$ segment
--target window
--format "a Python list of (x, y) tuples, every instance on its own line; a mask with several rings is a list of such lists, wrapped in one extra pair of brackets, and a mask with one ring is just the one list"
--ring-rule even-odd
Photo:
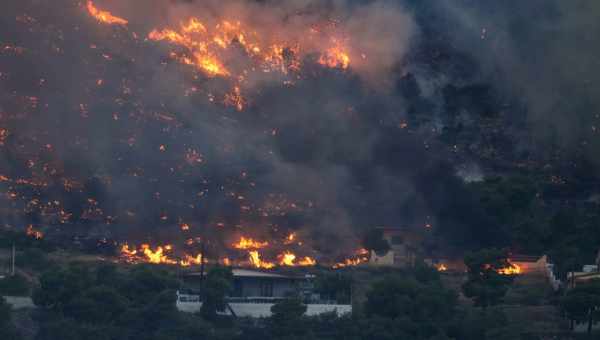
[(237, 297), (243, 297), (243, 285), (241, 281), (242, 280), (237, 279), (235, 280), (234, 281), (234, 285), (233, 289), (232, 296)]
[(273, 283), (272, 281), (262, 280), (260, 284), (260, 293), (262, 297), (272, 297), (273, 295)]

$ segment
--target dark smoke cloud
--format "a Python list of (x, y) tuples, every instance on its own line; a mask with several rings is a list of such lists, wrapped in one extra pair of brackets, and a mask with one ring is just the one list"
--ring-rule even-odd
[(578, 0), (572, 1), (513, 1), (487, 2), (464, 0), (460, 1), (438, 1), (432, 11), (447, 32), (446, 37), (452, 40), (463, 51), (476, 58), (481, 68), (481, 76), (494, 83), (495, 87), (518, 98), (524, 103), (537, 151), (556, 149), (548, 146), (556, 145), (570, 152), (584, 152), (588, 159), (597, 163), (597, 152), (599, 145), (598, 130), (600, 102), (598, 95), (600, 75), (598, 69), (599, 23), (600, 5), (593, 1)]

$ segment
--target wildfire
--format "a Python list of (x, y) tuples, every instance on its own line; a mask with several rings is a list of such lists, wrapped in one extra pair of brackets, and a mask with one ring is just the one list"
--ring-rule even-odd
[(333, 265), (333, 268), (336, 269), (342, 268), (350, 266), (356, 266), (369, 261), (369, 257), (370, 253), (367, 249), (361, 248), (356, 251), (354, 256), (350, 258), (348, 258), (341, 262), (339, 262)]
[(316, 260), (310, 257), (307, 256), (302, 258), (298, 261), (298, 265), (301, 266), (315, 266), (316, 264)]
[(342, 49), (338, 47), (334, 47), (327, 50), (319, 59), (319, 64), (332, 68), (336, 68), (347, 69), (350, 64), (350, 58), (348, 54)]
[(243, 111), (244, 108), (246, 103), (246, 99), (241, 95), (241, 91), (239, 86), (235, 86), (232, 92), (228, 94), (225, 95), (225, 104), (231, 106), (235, 107), (238, 111)]
[(438, 265), (436, 266), (438, 267), (436, 267), (439, 272), (444, 272), (448, 270), (448, 269), (443, 263)]
[(127, 25), (128, 21), (122, 18), (113, 15), (109, 12), (98, 9), (91, 0), (87, 1), (87, 9), (90, 15), (92, 16), (102, 23), (111, 24)]
[(297, 236), (295, 232), (293, 232), (289, 234), (284, 241), (284, 244), (288, 245), (294, 243), (296, 239)]
[(159, 246), (153, 251), (148, 244), (142, 244), (141, 247), (143, 253), (146, 257), (149, 263), (160, 264), (175, 264), (177, 261), (168, 258), (168, 256), (164, 254), (164, 250), (169, 250), (172, 248), (168, 245), (164, 247)]
[(296, 255), (287, 251), (279, 256), (279, 264), (283, 266), (294, 266), (294, 262), (296, 258)]
[(521, 267), (516, 264), (509, 261), (510, 266), (500, 269), (497, 271), (499, 274), (506, 275), (518, 275), (522, 273), (522, 271)]
[(137, 250), (133, 249), (130, 249), (128, 244), (123, 244), (121, 248), (121, 254), (129, 256), (134, 256), (137, 254)]
[(254, 250), (247, 253), (249, 254), (249, 258), (250, 264), (257, 268), (266, 269), (271, 269), (275, 267), (275, 264), (271, 262), (268, 262), (261, 260), (261, 257), (258, 251)]
[[(307, 29), (306, 34), (290, 40), (260, 35), (252, 28), (237, 20), (219, 19), (215, 25), (208, 25), (195, 16), (179, 23), (177, 27), (154, 28), (147, 35), (147, 40), (167, 42), (174, 47), (169, 53), (170, 58), (182, 64), (191, 66), (210, 78), (220, 77), (231, 80), (231, 90), (221, 95), (219, 102), (241, 111), (246, 107), (248, 101), (242, 94), (250, 76), (257, 73), (270, 73), (275, 72), (285, 75), (292, 75), (293, 78), (282, 80), (284, 84), (293, 84), (299, 73), (305, 60), (314, 60), (323, 67), (346, 70), (350, 67), (351, 61), (349, 50), (346, 46), (346, 39), (338, 39), (339, 31)], [(112, 15), (109, 11), (98, 10), (91, 0), (87, 2), (88, 13), (102, 23), (126, 25), (129, 21)], [(239, 63), (240, 51), (247, 60)], [(211, 102), (215, 100), (214, 94), (207, 94)]]
[(39, 240), (40, 238), (41, 240), (44, 236), (43, 232), (39, 231), (34, 229), (32, 225), (29, 225), (26, 230), (26, 234), (29, 236)]
[(179, 259), (169, 254), (174, 250), (172, 245), (157, 246), (154, 250), (147, 244), (142, 244), (138, 251), (135, 247), (131, 247), (126, 243), (121, 246), (121, 257), (125, 262), (132, 263), (144, 263), (161, 264), (178, 265), (184, 267), (201, 264), (202, 262), (207, 263), (207, 261), (202, 254), (193, 255), (185, 254)]
[[(347, 51), (338, 39), (330, 39), (332, 46), (316, 47), (310, 49), (302, 47), (302, 42), (294, 41), (264, 42), (264, 38), (259, 36), (256, 32), (247, 28), (239, 21), (224, 20), (209, 28), (197, 18), (193, 17), (186, 22), (181, 22), (178, 29), (165, 28), (161, 30), (155, 29), (148, 34), (148, 39), (155, 41), (166, 41), (184, 48), (186, 53), (171, 52), (171, 56), (182, 63), (194, 66), (210, 77), (220, 76), (225, 77), (232, 75), (231, 71), (226, 67), (224, 61), (228, 57), (223, 53), (235, 47), (243, 50), (250, 59), (254, 60), (260, 70), (264, 72), (272, 72), (277, 71), (286, 74), (290, 71), (298, 71), (301, 66), (301, 53), (307, 54), (317, 52), (319, 56), (319, 63), (325, 67), (347, 69), (350, 65), (350, 58)], [(242, 70), (236, 78), (249, 72), (247, 70)]]
[(266, 247), (270, 244), (267, 242), (262, 242), (256, 241), (251, 238), (247, 238), (242, 236), (239, 242), (234, 244), (233, 245), (234, 248), (247, 250), (248, 249), (261, 249)]
[(199, 254), (195, 256), (196, 257), (186, 254), (179, 264), (184, 267), (187, 267), (193, 265), (199, 265), (203, 263), (201, 262), (207, 263), (206, 259), (203, 258), (202, 254)]
[[(196, 18), (191, 18), (187, 24), (182, 23), (179, 32), (171, 29), (154, 30), (149, 33), (148, 38), (154, 41), (166, 41), (186, 48), (190, 52), (186, 55), (180, 55), (174, 52), (171, 55), (176, 59), (185, 64), (194, 66), (205, 73), (208, 77), (223, 76), (229, 76), (230, 72), (225, 67), (215, 54), (214, 47), (211, 50), (211, 45), (216, 44), (214, 37), (211, 42), (207, 37), (196, 37), (208, 33), (204, 25)], [(221, 45), (217, 44), (220, 48), (227, 48)]]

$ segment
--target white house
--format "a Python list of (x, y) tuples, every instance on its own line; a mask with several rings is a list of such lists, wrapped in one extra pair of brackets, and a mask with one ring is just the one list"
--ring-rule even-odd
[[(353, 312), (351, 304), (338, 304), (333, 301), (320, 300), (319, 296), (312, 293), (314, 276), (310, 275), (304, 276), (293, 276), (243, 269), (233, 269), (234, 285), (234, 291), (227, 299), (229, 307), (223, 314), (241, 317), (267, 317), (271, 315), (271, 308), (276, 302), (292, 296), (301, 296), (307, 307), (306, 315), (316, 315), (329, 312), (334, 312), (340, 315)], [(200, 310), (202, 304), (199, 294), (186, 294), (182, 292), (177, 292), (177, 308), (184, 312), (196, 312)], [(200, 277), (200, 273), (190, 273), (188, 277)]]

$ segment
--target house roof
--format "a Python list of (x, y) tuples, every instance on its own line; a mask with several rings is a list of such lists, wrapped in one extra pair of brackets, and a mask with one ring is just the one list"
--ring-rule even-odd
[[(299, 279), (299, 277), (267, 272), (261, 271), (244, 269), (238, 268), (233, 268), (232, 271), (234, 278), (240, 278), (244, 277), (253, 278), (263, 278), (284, 279)], [(188, 273), (187, 276), (199, 276), (202, 274), (199, 272)]]
[(252, 270), (244, 269), (234, 269), (232, 270), (234, 277), (259, 277), (280, 278), (295, 278), (295, 277), (278, 274)]

